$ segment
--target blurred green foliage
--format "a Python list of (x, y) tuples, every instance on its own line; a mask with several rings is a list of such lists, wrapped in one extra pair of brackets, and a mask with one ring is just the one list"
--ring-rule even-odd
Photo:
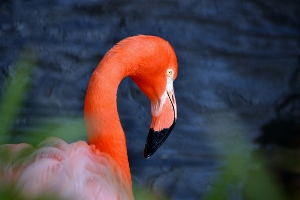
[(1, 124), (0, 129), (0, 143), (6, 143), (9, 139), (6, 137), (11, 129), (12, 125), (15, 120), (24, 100), (26, 97), (27, 91), (29, 87), (30, 81), (30, 73), (32, 69), (35, 64), (35, 59), (27, 53), (23, 52), (21, 56), (17, 60), (13, 66), (14, 71), (12, 77), (10, 77), (7, 85), (3, 94), (2, 100), (0, 102), (0, 113), (1, 111), (0, 120)]

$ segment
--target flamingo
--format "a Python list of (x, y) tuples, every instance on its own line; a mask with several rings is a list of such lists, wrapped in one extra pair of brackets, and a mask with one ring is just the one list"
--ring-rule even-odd
[(12, 184), (16, 195), (23, 195), (29, 198), (37, 198), (42, 195), (57, 195), (60, 199), (134, 199), (125, 137), (118, 115), (116, 97), (118, 85), (124, 77), (129, 76), (150, 100), (152, 119), (144, 150), (144, 157), (149, 158), (165, 141), (174, 127), (177, 117), (177, 106), (172, 82), (176, 79), (178, 68), (176, 55), (171, 45), (165, 40), (157, 36), (138, 35), (123, 39), (107, 52), (92, 74), (87, 90), (84, 105), (84, 113), (88, 142), (80, 141), (69, 144), (58, 138), (48, 138), (35, 148), (28, 144), (11, 144), (1, 145), (2, 155), (8, 155), (0, 163), (0, 187)]

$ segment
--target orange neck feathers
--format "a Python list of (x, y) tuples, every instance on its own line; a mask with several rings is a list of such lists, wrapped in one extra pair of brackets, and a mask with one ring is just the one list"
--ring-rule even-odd
[[(165, 74), (161, 76), (156, 75), (157, 71), (161, 71), (162, 65), (166, 65), (170, 66), (174, 65), (175, 71), (177, 74), (177, 63), (175, 54), (169, 43), (159, 37), (138, 35), (140, 36), (130, 37), (122, 41), (115, 46), (106, 54), (93, 73), (87, 90), (84, 108), (84, 113), (85, 117), (89, 143), (95, 145), (97, 149), (108, 154), (113, 158), (123, 171), (131, 185), (131, 178), (128, 160), (125, 136), (121, 125), (117, 110), (117, 106), (116, 95), (118, 86), (122, 79), (127, 76), (131, 77), (145, 94), (152, 100), (157, 100), (165, 90), (166, 84)], [(155, 82), (155, 91), (153, 85), (147, 83)]]

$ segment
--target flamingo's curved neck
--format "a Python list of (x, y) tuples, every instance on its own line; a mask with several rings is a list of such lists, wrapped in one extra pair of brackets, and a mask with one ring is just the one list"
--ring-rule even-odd
[(95, 145), (97, 149), (110, 155), (122, 169), (131, 185), (131, 179), (129, 166), (127, 152), (125, 136), (122, 128), (117, 110), (117, 106), (116, 95), (118, 86), (121, 81), (127, 74), (126, 65), (121, 67), (115, 66), (123, 63), (115, 63), (111, 60), (104, 58), (93, 73), (87, 90), (84, 108), (84, 113), (85, 117), (89, 143)]
[(177, 63), (174, 51), (169, 43), (160, 38), (153, 36), (145, 36), (141, 35), (136, 37), (130, 37), (120, 42), (108, 51), (93, 73), (87, 90), (84, 108), (84, 112), (88, 136), (89, 143), (95, 145), (100, 151), (108, 153), (116, 162), (121, 168), (126, 176), (131, 185), (131, 179), (129, 167), (125, 136), (120, 121), (117, 110), (116, 96), (118, 85), (125, 76), (130, 76), (133, 80), (151, 101), (157, 101), (163, 93), (166, 88), (166, 77), (165, 72), (157, 73), (167, 67), (176, 67)]

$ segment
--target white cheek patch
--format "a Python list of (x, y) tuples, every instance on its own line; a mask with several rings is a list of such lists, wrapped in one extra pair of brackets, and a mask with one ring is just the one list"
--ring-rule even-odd
[(161, 111), (164, 104), (167, 98), (167, 94), (166, 89), (163, 94), (159, 100), (155, 102), (151, 102), (151, 112), (153, 116), (158, 116)]
[(160, 98), (157, 102), (151, 102), (151, 112), (153, 116), (158, 116), (160, 113), (163, 106), (166, 101), (167, 98), (169, 98), (167, 92), (172, 92), (173, 90), (173, 82), (172, 78), (167, 76), (167, 82), (166, 89)]
[(172, 91), (173, 87), (173, 81), (171, 77), (167, 77), (167, 85), (166, 89), (168, 92)]

